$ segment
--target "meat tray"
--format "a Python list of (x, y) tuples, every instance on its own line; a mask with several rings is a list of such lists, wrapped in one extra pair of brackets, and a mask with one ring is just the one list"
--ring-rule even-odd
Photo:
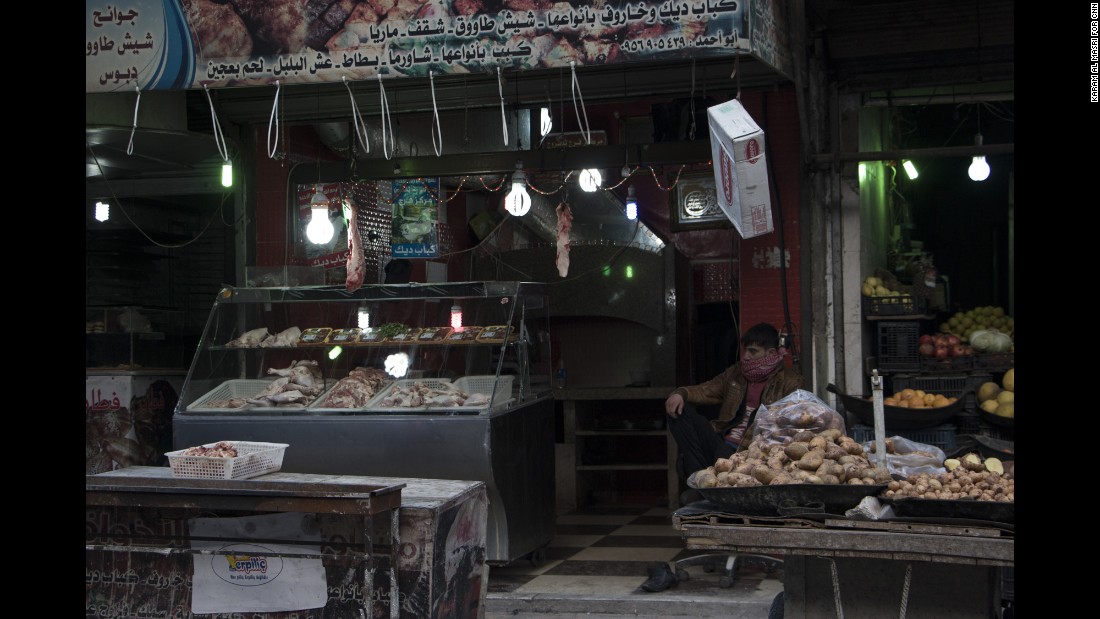
[(418, 383), (423, 384), (429, 388), (436, 389), (440, 389), (450, 384), (452, 380), (444, 378), (418, 378), (416, 379), (399, 379), (392, 382), (385, 388), (380, 390), (366, 405), (366, 410), (370, 412), (385, 412), (402, 413), (427, 410), (427, 405), (415, 407), (385, 407), (381, 405), (381, 401), (385, 398), (388, 392), (394, 387), (401, 388), (408, 387)]
[[(175, 478), (213, 479), (225, 480), (246, 479), (280, 471), (287, 444), (262, 442), (228, 441), (236, 447), (238, 456), (233, 458), (190, 455), (185, 455), (186, 449), (165, 453)], [(213, 447), (218, 443), (207, 443), (203, 447)]]
[(253, 398), (262, 392), (271, 384), (274, 379), (232, 379), (224, 382), (217, 387), (202, 396), (186, 407), (187, 412), (231, 412), (249, 410), (255, 410), (255, 406), (247, 403), (240, 407), (234, 408), (209, 406), (210, 402), (223, 401), (236, 398), (243, 399)]
[(950, 518), (955, 518), (1007, 523), (1014, 524), (1014, 503), (992, 501), (929, 499), (915, 497), (893, 498), (880, 498), (881, 502), (891, 505), (897, 517)]
[(366, 411), (369, 405), (378, 395), (393, 385), (393, 381), (388, 381), (382, 385), (379, 389), (367, 402), (362, 408), (338, 407), (327, 406), (329, 398), (336, 386), (336, 382), (305, 408), (312, 413), (327, 414), (341, 414), (356, 413)]
[(697, 488), (694, 484), (694, 473), (688, 480), (688, 486), (698, 490), (705, 499), (731, 513), (743, 515), (768, 516), (791, 515), (802, 507), (809, 511), (823, 511), (827, 514), (844, 515), (847, 510), (856, 507), (864, 497), (877, 495), (887, 488), (886, 484), (866, 485), (838, 484), (783, 484), (749, 487), (731, 487)]
[[(498, 377), (491, 375), (480, 376), (472, 375), (457, 379), (453, 382), (456, 388), (469, 394), (479, 393), (492, 396), (494, 408), (498, 408), (511, 401), (513, 379), (513, 375), (502, 375)], [(488, 405), (478, 405), (476, 406), (441, 407), (429, 407), (433, 408), (444, 408), (460, 410), (482, 410), (487, 409)]]
[[(883, 405), (885, 429), (890, 430), (911, 430), (929, 428), (942, 425), (965, 407), (967, 394), (971, 393), (973, 389), (968, 389), (958, 396), (957, 401), (945, 407), (912, 409)], [(872, 400), (848, 395), (831, 383), (826, 386), (827, 390), (837, 395), (845, 410), (852, 413), (862, 424), (874, 427), (874, 409)]]

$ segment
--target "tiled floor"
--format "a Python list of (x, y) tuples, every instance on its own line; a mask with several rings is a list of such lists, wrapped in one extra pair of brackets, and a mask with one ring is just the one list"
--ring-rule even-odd
[[(640, 585), (648, 578), (647, 567), (657, 561), (675, 561), (707, 552), (686, 549), (684, 542), (672, 525), (671, 512), (667, 507), (619, 505), (586, 507), (573, 513), (559, 515), (556, 520), (556, 535), (545, 549), (545, 562), (537, 567), (527, 560), (518, 560), (506, 566), (490, 568), (488, 595), (596, 596), (642, 599), (656, 594), (643, 590)], [(770, 597), (782, 590), (781, 569), (769, 574), (762, 569), (748, 565), (739, 569), (732, 587), (727, 589), (719, 587), (724, 565), (708, 573), (703, 566), (687, 566), (689, 578), (663, 593), (682, 595), (706, 595), (720, 598), (747, 594)]]

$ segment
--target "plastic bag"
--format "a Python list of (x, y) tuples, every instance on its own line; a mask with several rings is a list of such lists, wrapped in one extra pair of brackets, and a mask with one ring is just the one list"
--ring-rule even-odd
[[(892, 443), (894, 453), (890, 453), (889, 444), (887, 448), (887, 464), (889, 472), (907, 478), (922, 473), (927, 473), (931, 475), (937, 475), (947, 472), (943, 465), (945, 454), (940, 448), (931, 445), (915, 442), (900, 436), (894, 436), (887, 439)], [(871, 453), (874, 440), (862, 443), (866, 457), (873, 463), (879, 462), (878, 455)]]
[(806, 430), (817, 432), (832, 428), (838, 429), (846, 434), (843, 416), (811, 392), (800, 389), (770, 404), (762, 405), (757, 412), (753, 426), (753, 437), (764, 441), (764, 445), (785, 444), (799, 431)]

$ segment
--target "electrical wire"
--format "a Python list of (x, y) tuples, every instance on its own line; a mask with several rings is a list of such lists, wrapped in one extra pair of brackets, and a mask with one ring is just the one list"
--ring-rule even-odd
[(348, 92), (351, 104), (353, 125), (355, 129), (355, 132), (360, 144), (364, 149), (365, 153), (369, 154), (370, 150), (368, 137), (367, 126), (361, 115), (346, 76), (343, 76), (343, 82)]
[[(380, 89), (380, 101), (382, 120), (381, 119), (382, 131), (382, 137), (383, 155), (386, 160), (390, 160), (396, 147), (392, 126), (392, 120), (383, 82), (381, 73), (377, 73), (377, 77)], [(391, 141), (392, 147), (387, 151), (387, 127)]]
[(211, 113), (213, 130), (216, 147), (224, 162), (229, 162), (228, 150), (220, 124), (216, 114), (208, 86), (204, 84), (204, 89)]
[[(434, 150), (437, 157), (441, 156), (442, 148), (442, 134), (434, 87), (434, 71), (429, 71), (431, 95), (432, 100), (434, 124), (431, 128), (432, 132), (431, 136)], [(438, 145), (435, 138), (438, 132)]]
[[(281, 87), (280, 80), (275, 80), (276, 90), (274, 101), (269, 121), (267, 136), (267, 150), (269, 158), (275, 159), (278, 146), (279, 130), (279, 119), (277, 114), (279, 109), (279, 98)], [(274, 128), (274, 145), (272, 139), (272, 128)]]
[(140, 89), (136, 83), (135, 85), (135, 89), (137, 93), (137, 97), (135, 104), (133, 118), (133, 124), (126, 152), (127, 155), (132, 155), (133, 149), (133, 141), (137, 126), (138, 111), (140, 103), (141, 93)]
[[(772, 140), (765, 140), (764, 150), (767, 169), (769, 189), (774, 196), (773, 202), (776, 208), (776, 214), (778, 241), (780, 283), (784, 321), (782, 330), (788, 333), (788, 349), (792, 359), (793, 369), (801, 374), (799, 356), (789, 304), (786, 259), (784, 223), (778, 184), (776, 182), (770, 145)], [(762, 124), (766, 135), (770, 130), (768, 124), (768, 94), (766, 90), (762, 95)]]
[(503, 142), (506, 147), (509, 143), (509, 138), (508, 129), (505, 112), (505, 106), (502, 83), (501, 69), (498, 65), (497, 70), (498, 92), (499, 93), (502, 119)]
[[(580, 131), (585, 139), (586, 145), (590, 145), (591, 141), (590, 130), (582, 94), (576, 74), (576, 61), (570, 61), (571, 75), (572, 84), (571, 85), (574, 109), (576, 114)], [(577, 102), (580, 98), (580, 108), (578, 111)], [(583, 125), (582, 122), (582, 112), (583, 114)]]

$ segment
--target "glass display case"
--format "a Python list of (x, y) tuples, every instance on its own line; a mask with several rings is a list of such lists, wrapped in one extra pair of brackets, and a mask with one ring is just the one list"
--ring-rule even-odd
[(507, 562), (542, 549), (554, 536), (554, 405), (549, 382), (549, 302), (545, 284), (487, 281), (431, 284), (395, 284), (364, 286), (351, 293), (342, 286), (275, 288), (225, 288), (218, 293), (183, 386), (173, 419), (174, 449), (226, 440), (287, 443), (283, 472), (485, 481), (490, 499), (487, 538), (488, 562)]
[(366, 286), (352, 293), (338, 287), (264, 288), (224, 288), (218, 295), (186, 380), (176, 413), (237, 415), (245, 411), (281, 415), (365, 414), (485, 414), (538, 397), (549, 385), (531, 378), (533, 365), (538, 375), (548, 375), (548, 360), (539, 358), (541, 347), (531, 341), (547, 333), (548, 301), (544, 285), (515, 282), (468, 282), (448, 284), (413, 284)]

